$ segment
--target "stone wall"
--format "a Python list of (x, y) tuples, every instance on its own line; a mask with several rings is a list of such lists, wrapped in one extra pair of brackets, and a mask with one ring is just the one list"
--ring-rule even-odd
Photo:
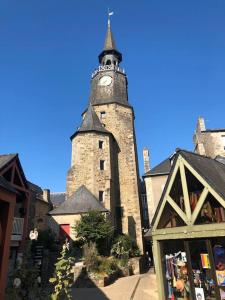
[(39, 230), (43, 230), (48, 229), (48, 215), (47, 215), (51, 208), (51, 205), (47, 202), (43, 200), (39, 199), (36, 199), (35, 207), (35, 211), (34, 226), (36, 228)]
[(217, 130), (206, 130), (204, 120), (203, 118), (199, 118), (197, 124), (195, 133), (193, 138), (195, 147), (195, 152), (201, 155), (205, 155), (209, 157), (214, 158), (219, 155), (221, 156), (225, 156), (225, 129)]
[[(137, 155), (136, 142), (134, 128), (134, 117), (132, 108), (114, 103), (111, 104), (95, 105), (94, 108), (99, 118), (101, 119), (101, 112), (105, 111), (105, 118), (101, 121), (105, 124), (105, 128), (113, 134), (118, 145), (118, 169), (119, 176), (118, 178), (119, 182), (120, 200), (119, 198), (120, 205), (123, 209), (122, 224), (122, 231), (129, 234), (136, 239), (142, 252), (143, 248), (141, 222), (140, 210), (139, 189), (139, 177)], [(116, 178), (112, 179), (116, 181)]]
[[(116, 175), (117, 171), (117, 146), (111, 135), (92, 132), (88, 132), (84, 133), (80, 133), (76, 135), (72, 142), (72, 165), (67, 177), (67, 197), (71, 196), (80, 186), (85, 185), (88, 190), (99, 200), (99, 191), (103, 191), (103, 204), (111, 213), (111, 217), (112, 225), (117, 226), (117, 221), (115, 215), (115, 207), (117, 204), (117, 198), (119, 194), (118, 189), (118, 184)], [(104, 170), (100, 170), (100, 160), (104, 160)], [(102, 150), (99, 147), (99, 141), (103, 142)]]

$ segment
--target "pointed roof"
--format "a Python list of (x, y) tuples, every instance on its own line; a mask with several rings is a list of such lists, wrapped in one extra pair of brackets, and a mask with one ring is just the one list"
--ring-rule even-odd
[(165, 195), (177, 161), (180, 154), (192, 167), (211, 187), (213, 189), (225, 200), (225, 165), (217, 160), (196, 153), (181, 149), (177, 149), (173, 164), (171, 170), (164, 189), (153, 218), (151, 223), (152, 227), (154, 224)]
[(73, 214), (77, 214), (86, 213), (90, 211), (93, 211), (108, 212), (108, 211), (91, 192), (83, 185), (77, 189), (70, 197), (57, 208), (49, 212), (50, 215), (54, 215)]
[(81, 127), (71, 136), (71, 140), (77, 133), (81, 132), (85, 132), (92, 131), (104, 133), (110, 134), (110, 132), (104, 128), (98, 117), (91, 104), (89, 104), (89, 106), (84, 118), (82, 122)]
[(112, 50), (116, 50), (116, 47), (112, 32), (111, 27), (109, 24), (108, 27), (106, 35), (105, 42), (104, 46), (103, 51)]
[(13, 159), (19, 155), (16, 154), (3, 154), (5, 155), (0, 155), (0, 169), (1, 169), (5, 166)]
[(122, 59), (122, 55), (116, 48), (116, 44), (114, 39), (113, 36), (111, 28), (110, 23), (108, 23), (108, 26), (105, 40), (104, 47), (102, 51), (99, 56), (99, 61), (101, 64), (101, 61), (104, 55), (108, 54), (112, 54), (116, 56), (121, 63)]

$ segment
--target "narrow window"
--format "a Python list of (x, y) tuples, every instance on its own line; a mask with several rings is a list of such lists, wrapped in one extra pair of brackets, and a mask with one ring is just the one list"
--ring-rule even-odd
[(105, 161), (104, 160), (100, 160), (100, 170), (104, 170), (104, 165)]
[(224, 151), (225, 149), (225, 135), (220, 136), (222, 137), (223, 145)]
[(99, 191), (99, 201), (102, 202), (104, 201), (104, 192), (103, 191)]
[(106, 117), (106, 112), (105, 111), (101, 111), (100, 114), (100, 118), (103, 119)]
[(103, 149), (103, 141), (99, 140), (99, 149)]

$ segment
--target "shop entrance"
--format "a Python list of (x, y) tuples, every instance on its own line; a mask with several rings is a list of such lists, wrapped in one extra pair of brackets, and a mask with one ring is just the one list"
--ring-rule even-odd
[(166, 293), (166, 299), (171, 300), (225, 300), (225, 237), (219, 238), (202, 239), (180, 240), (168, 240), (160, 242), (162, 254), (162, 262), (164, 278), (164, 286)]

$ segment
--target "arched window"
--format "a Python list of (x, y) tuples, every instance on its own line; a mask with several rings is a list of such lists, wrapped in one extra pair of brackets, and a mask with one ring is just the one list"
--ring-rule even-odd
[(106, 63), (106, 65), (111, 65), (111, 60), (107, 60)]

